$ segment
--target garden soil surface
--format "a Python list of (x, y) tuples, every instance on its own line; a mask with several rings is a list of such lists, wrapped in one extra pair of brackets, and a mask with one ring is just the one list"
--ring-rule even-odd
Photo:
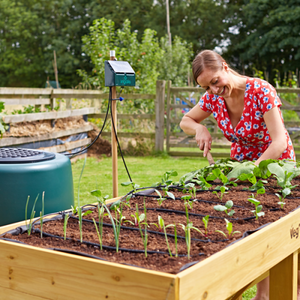
[[(29, 237), (27, 232), (17, 235), (7, 233), (2, 237), (20, 241), (34, 246), (88, 255), (108, 261), (176, 274), (193, 263), (201, 261), (240, 239), (263, 226), (271, 223), (286, 215), (299, 207), (300, 201), (300, 185), (293, 189), (291, 194), (286, 199), (283, 208), (278, 204), (279, 198), (274, 194), (280, 192), (275, 179), (269, 179), (265, 187), (267, 193), (256, 195), (255, 191), (249, 191), (250, 184), (241, 183), (236, 187), (231, 187), (221, 200), (219, 192), (197, 190), (196, 195), (190, 199), (193, 200), (192, 207), (188, 206), (189, 220), (201, 233), (191, 228), (191, 259), (187, 258), (187, 245), (185, 239), (185, 232), (180, 224), (186, 225), (187, 221), (184, 201), (180, 197), (188, 194), (179, 189), (168, 189), (175, 195), (176, 201), (169, 198), (159, 203), (159, 195), (153, 190), (146, 190), (138, 193), (128, 201), (128, 206), (123, 206), (123, 220), (119, 240), (119, 250), (116, 254), (114, 233), (109, 216), (104, 216), (103, 237), (103, 251), (99, 247), (99, 241), (93, 220), (98, 221), (98, 214), (97, 207), (93, 205), (85, 208), (92, 212), (83, 217), (83, 243), (79, 242), (80, 236), (77, 215), (71, 215), (68, 221), (66, 235), (68, 240), (64, 240), (63, 215), (61, 219), (44, 222), (43, 229), (44, 238), (40, 239), (40, 222), (34, 223), (34, 231)], [(135, 225), (136, 205), (140, 214), (144, 213), (144, 204), (146, 208), (146, 220), (148, 227), (147, 257), (145, 257), (144, 246), (139, 227)], [(170, 257), (164, 233), (157, 228), (158, 216), (162, 217), (166, 226), (176, 224), (177, 232), (177, 252), (179, 257), (175, 257), (176, 251), (176, 245), (174, 235), (174, 227), (169, 226), (166, 230), (168, 234), (168, 241), (172, 257)], [(214, 205), (225, 204), (228, 200), (232, 200), (234, 204), (232, 208), (236, 212), (230, 217), (224, 212), (219, 212), (214, 209)], [(261, 202), (265, 215), (256, 219), (253, 213), (254, 206), (247, 199), (253, 196)], [(233, 231), (240, 231), (229, 238), (226, 238), (215, 230), (226, 232), (226, 225), (225, 218), (233, 223)], [(208, 231), (207, 236), (204, 236), (205, 230), (202, 218), (209, 214)], [(291, 182), (295, 185), (300, 184), (300, 177)], [(211, 189), (215, 189), (217, 185), (213, 185)], [(140, 228), (146, 228), (143, 223)], [(163, 196), (165, 191), (160, 190)], [(116, 212), (112, 211), (112, 217)]]

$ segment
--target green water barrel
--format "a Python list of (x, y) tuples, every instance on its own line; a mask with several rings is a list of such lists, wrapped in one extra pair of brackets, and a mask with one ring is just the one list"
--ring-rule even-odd
[(18, 148), (0, 148), (0, 155), (0, 226), (24, 220), (26, 203), (29, 195), (27, 214), (27, 218), (29, 218), (36, 198), (38, 197), (35, 207), (35, 216), (39, 216), (42, 209), (42, 195), (44, 192), (44, 214), (56, 212), (71, 208), (74, 203), (73, 183), (71, 165), (69, 158), (61, 154), (42, 151)]

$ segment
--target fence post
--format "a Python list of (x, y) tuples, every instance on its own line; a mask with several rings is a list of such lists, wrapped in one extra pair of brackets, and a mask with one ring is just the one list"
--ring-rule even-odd
[(172, 84), (170, 80), (169, 79), (167, 86), (167, 107), (166, 114), (167, 118), (166, 127), (166, 149), (168, 153), (170, 150), (170, 116), (170, 108), (171, 102), (170, 104), (171, 92), (171, 86)]
[(164, 115), (165, 107), (164, 109), (165, 97), (165, 86), (166, 82), (163, 80), (158, 80), (156, 83), (156, 89), (155, 110), (155, 150), (159, 151), (163, 151), (164, 149)]

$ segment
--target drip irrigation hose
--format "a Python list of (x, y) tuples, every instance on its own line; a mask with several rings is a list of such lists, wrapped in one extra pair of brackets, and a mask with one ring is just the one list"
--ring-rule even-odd
[(110, 105), (110, 101), (108, 101), (108, 104), (106, 113), (105, 118), (103, 122), (102, 128), (100, 130), (99, 134), (97, 136), (92, 142), (89, 146), (85, 147), (82, 149), (74, 153), (67, 153), (64, 155), (68, 156), (71, 156), (70, 159), (77, 155), (78, 155), (83, 152), (90, 148), (98, 139), (102, 133), (103, 130), (106, 124), (108, 114)]
[[(207, 239), (203, 240), (201, 239), (191, 238), (191, 240), (201, 242), (207, 243), (209, 242), (224, 241), (222, 240), (215, 240)], [(120, 228), (126, 230), (138, 231), (140, 230), (139, 228), (124, 226), (125, 225), (121, 225)], [(166, 235), (162, 232), (150, 230), (147, 229), (147, 233), (150, 233), (164, 236)], [(88, 219), (82, 219), (82, 223), (83, 222), (93, 223), (93, 221)], [(108, 223), (101, 223), (106, 227), (113, 227), (113, 225)], [(167, 236), (172, 238), (176, 238), (174, 234), (167, 233)], [(177, 235), (177, 238), (181, 239), (185, 239), (185, 237), (183, 236)], [(78, 217), (72, 216), (69, 217), (78, 220)], [(144, 233), (145, 229), (141, 229)], [(97, 225), (99, 222), (95, 221)]]

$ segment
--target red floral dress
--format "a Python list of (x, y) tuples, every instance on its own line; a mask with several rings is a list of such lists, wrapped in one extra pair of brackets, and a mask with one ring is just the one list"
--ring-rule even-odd
[[(206, 112), (214, 113), (212, 114), (217, 121), (219, 127), (226, 138), (232, 143), (231, 150), (231, 157), (239, 161), (246, 159), (249, 160), (256, 160), (261, 156), (271, 143), (271, 138), (263, 117), (264, 113), (270, 110), (275, 106), (279, 107), (282, 105), (274, 87), (267, 82), (257, 78), (247, 78), (244, 100), (244, 109), (240, 120), (236, 127), (233, 129), (223, 97), (216, 95), (211, 95), (206, 92), (199, 101), (200, 108)], [(285, 129), (286, 139), (288, 144), (287, 148), (278, 159), (290, 159), (295, 160), (295, 154), (291, 140), (287, 131)], [(282, 122), (284, 121), (280, 111)]]

